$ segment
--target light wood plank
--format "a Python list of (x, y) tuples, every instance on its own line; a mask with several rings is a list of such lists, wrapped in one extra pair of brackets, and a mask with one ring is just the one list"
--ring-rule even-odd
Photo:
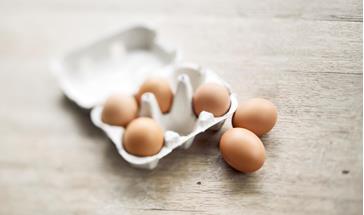
[[(303, 1), (235, 1), (229, 4), (224, 1), (202, 1), (198, 3), (177, 0), (173, 5), (163, 1), (142, 4), (138, 1), (127, 2), (111, 1), (89, 3), (85, 1), (37, 1), (0, 1), (0, 121), (0, 214), (210, 214), (362, 214), (362, 208), (362, 45), (362, 3), (358, 1), (307, 2)], [(104, 34), (139, 20), (150, 20), (158, 27), (161, 39), (182, 49), (185, 61), (192, 61), (211, 68), (226, 79), (237, 93), (240, 100), (261, 96), (272, 100), (279, 108), (279, 121), (275, 129), (263, 138), (267, 151), (267, 161), (262, 170), (250, 175), (239, 174), (227, 166), (222, 159), (217, 146), (220, 133), (209, 133), (199, 136), (190, 150), (177, 150), (161, 161), (157, 169), (153, 171), (145, 171), (132, 168), (118, 155), (114, 147), (98, 129), (91, 125), (87, 112), (82, 111), (63, 97), (48, 68), (49, 57)], [(231, 125), (226, 123), (224, 130)]]

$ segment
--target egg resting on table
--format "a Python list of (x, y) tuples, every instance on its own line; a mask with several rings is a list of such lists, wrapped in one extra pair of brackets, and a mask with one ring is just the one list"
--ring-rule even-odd
[(236, 111), (233, 116), (232, 121), (233, 127), (245, 128), (253, 132), (258, 136), (261, 136), (269, 132), (274, 126), (277, 120), (277, 109), (275, 105), (269, 101), (265, 99), (259, 98), (255, 98), (239, 104)]
[(241, 172), (246, 173), (250, 173), (256, 171), (261, 168), (264, 163), (265, 159), (265, 149), (263, 144), (259, 138), (255, 134), (248, 130), (243, 128), (231, 128), (225, 132), (222, 136), (220, 140), (219, 146), (224, 160), (233, 168)]

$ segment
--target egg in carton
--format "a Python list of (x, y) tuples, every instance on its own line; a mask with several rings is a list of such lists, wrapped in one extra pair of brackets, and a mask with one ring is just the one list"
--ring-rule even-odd
[[(54, 61), (51, 66), (59, 81), (60, 85), (66, 96), (83, 108), (91, 109), (91, 119), (94, 125), (103, 130), (117, 148), (119, 154), (130, 164), (139, 168), (152, 169), (156, 167), (160, 159), (179, 147), (186, 149), (190, 147), (196, 135), (208, 129), (219, 130), (227, 118), (231, 117), (237, 107), (237, 100), (227, 84), (211, 70), (202, 68), (195, 64), (178, 64), (179, 55), (176, 51), (168, 48), (157, 40), (155, 31), (151, 27), (141, 26), (136, 26), (82, 47), (59, 59)], [(139, 116), (151, 117), (164, 129), (164, 144), (159, 153), (152, 156), (141, 157), (130, 154), (123, 148), (122, 137), (125, 130), (123, 127), (109, 125), (102, 122), (101, 117), (104, 102), (109, 95), (116, 92), (121, 92), (131, 95), (136, 92), (142, 81), (149, 76), (157, 76), (167, 78), (171, 84), (174, 95), (172, 107), (168, 113), (163, 114), (160, 110), (154, 94), (146, 93), (142, 95)], [(230, 108), (223, 116), (215, 117), (211, 113), (203, 111), (196, 118), (192, 105), (192, 98), (196, 89), (202, 84), (211, 82), (217, 83), (226, 86), (230, 94)]]

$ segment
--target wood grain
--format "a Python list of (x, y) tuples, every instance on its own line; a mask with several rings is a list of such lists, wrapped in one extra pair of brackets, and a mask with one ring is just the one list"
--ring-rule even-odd
[[(363, 115), (362, 72), (362, 2), (357, 0), (307, 1), (222, 1), (140, 1), (56, 1), (35, 0), (31, 1), (0, 1), (0, 122), (0, 214), (215, 214), (362, 214), (362, 119)], [(88, 114), (64, 98), (48, 68), (49, 58), (80, 44), (119, 29), (129, 24), (146, 20), (158, 28), (160, 39), (182, 49), (184, 59), (211, 68), (226, 79), (237, 93), (240, 101), (260, 95), (273, 101), (279, 107), (279, 121), (274, 130), (262, 139), (267, 149), (267, 161), (262, 170), (250, 175), (239, 174), (228, 167), (222, 159), (217, 147), (220, 133), (208, 133), (198, 137), (190, 150), (177, 150), (162, 160), (156, 170), (145, 171), (132, 168), (120, 157), (112, 145), (98, 129), (92, 126)], [(226, 122), (224, 130), (231, 126)]]

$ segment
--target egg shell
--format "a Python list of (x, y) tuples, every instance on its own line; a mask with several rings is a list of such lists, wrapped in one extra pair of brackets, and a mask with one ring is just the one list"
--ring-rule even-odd
[(137, 117), (138, 113), (138, 106), (136, 101), (134, 97), (125, 94), (117, 93), (119, 94), (114, 94), (109, 97), (108, 98), (105, 103), (104, 106), (102, 113), (102, 120), (103, 122), (111, 125), (120, 126), (124, 126), (124, 127), (131, 121)]
[(220, 150), (222, 154), (223, 158), (230, 166), (239, 171), (245, 173), (250, 173), (256, 171), (262, 167), (264, 163), (265, 159), (265, 149), (263, 144), (259, 138), (255, 134), (250, 131), (246, 129), (240, 128), (231, 128), (225, 132), (222, 136), (220, 140)]
[(277, 119), (277, 109), (275, 105), (271, 102), (265, 99), (259, 98), (255, 98), (239, 104), (237, 109), (232, 118), (232, 123), (233, 127), (245, 128), (255, 133), (256, 135), (261, 136), (269, 132), (273, 128), (276, 123)]
[(157, 154), (161, 149), (163, 145), (164, 137), (164, 133), (161, 127), (151, 118), (142, 117), (134, 120), (129, 124), (124, 133), (123, 138), (123, 143), (125, 150), (131, 154), (138, 156), (151, 156)]
[(211, 113), (216, 117), (224, 115), (229, 109), (230, 105), (229, 91), (227, 90), (225, 86), (215, 83), (206, 83), (198, 87), (193, 97), (193, 101), (192, 101), (195, 114), (198, 116), (202, 111), (206, 111)]
[(170, 84), (168, 80), (162, 77), (151, 77), (144, 81), (140, 87), (136, 95), (136, 99), (140, 105), (142, 95), (145, 93), (149, 92), (154, 94), (156, 98), (162, 113), (166, 113), (169, 112), (173, 101), (173, 93)]

